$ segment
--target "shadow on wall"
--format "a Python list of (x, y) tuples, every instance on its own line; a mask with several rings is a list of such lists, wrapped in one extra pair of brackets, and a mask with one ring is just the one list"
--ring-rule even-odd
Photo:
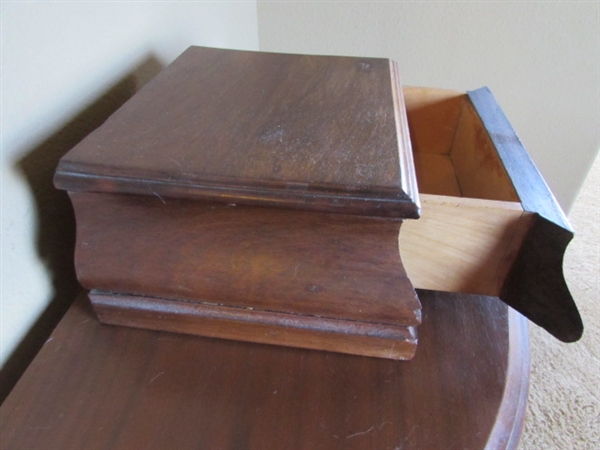
[(154, 56), (149, 56), (124, 78), (112, 87), (61, 129), (39, 145), (27, 152), (25, 156), (17, 162), (16, 168), (26, 179), (35, 200), (37, 215), (37, 227), (36, 246), (39, 257), (43, 262), (52, 280), (53, 293), (51, 302), (6, 362), (0, 373), (0, 403), (4, 400), (82, 288), (77, 283), (74, 266), (75, 220), (70, 201), (66, 192), (57, 190), (53, 184), (53, 177), (60, 158), (102, 123), (164, 67)]

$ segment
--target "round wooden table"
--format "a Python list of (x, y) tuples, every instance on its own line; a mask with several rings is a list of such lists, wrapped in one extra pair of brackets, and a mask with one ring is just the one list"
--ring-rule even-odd
[(516, 448), (521, 432), (528, 388), (529, 355), (526, 320), (495, 298), (419, 291), (424, 312), (415, 359), (405, 362), (247, 343), (101, 325), (95, 317), (85, 297), (77, 300), (0, 408), (2, 449), (311, 449), (449, 449)]

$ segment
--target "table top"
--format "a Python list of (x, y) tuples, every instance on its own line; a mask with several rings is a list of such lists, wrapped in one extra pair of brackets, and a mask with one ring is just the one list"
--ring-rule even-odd
[(0, 408), (0, 440), (2, 449), (84, 448), (89, 449), (190, 449), (343, 449), (516, 448), (521, 432), (528, 388), (529, 355), (526, 320), (495, 298), (419, 291), (423, 307), (423, 323), (419, 328), (419, 343), (415, 359), (405, 362), (207, 338), (101, 325), (83, 296), (75, 302)]

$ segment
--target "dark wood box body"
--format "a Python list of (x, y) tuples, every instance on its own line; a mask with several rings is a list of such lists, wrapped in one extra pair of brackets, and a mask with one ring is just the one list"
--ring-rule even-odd
[(420, 322), (420, 303), (402, 265), (398, 251), (398, 234), (403, 217), (418, 218), (419, 204), (405, 110), (394, 62), (380, 59), (285, 55), (200, 48), (190, 48), (98, 129), (63, 158), (57, 171), (56, 184), (70, 193), (77, 219), (76, 269), (81, 284), (91, 291), (89, 296), (101, 321), (108, 323), (397, 359), (411, 359), (417, 345), (416, 327)]
[(420, 305), (413, 288), (497, 296), (563, 341), (575, 341), (582, 334), (582, 321), (562, 275), (562, 257), (573, 235), (568, 222), (491, 93), (485, 88), (467, 93), (427, 88), (400, 88), (395, 65), (389, 60), (288, 55), (191, 48), (101, 126), (61, 160), (54, 183), (70, 193), (77, 217), (76, 270), (100, 320), (107, 323), (396, 359), (411, 359), (417, 346), (416, 326), (421, 322)]

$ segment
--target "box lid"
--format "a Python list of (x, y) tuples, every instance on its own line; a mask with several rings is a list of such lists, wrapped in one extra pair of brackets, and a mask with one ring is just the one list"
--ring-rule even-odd
[(404, 105), (395, 63), (386, 59), (295, 55), (190, 47), (99, 127), (61, 159), (55, 177), (56, 187), (73, 191), (115, 192), (156, 196), (163, 200), (171, 197), (387, 217), (419, 217), (418, 195)]

